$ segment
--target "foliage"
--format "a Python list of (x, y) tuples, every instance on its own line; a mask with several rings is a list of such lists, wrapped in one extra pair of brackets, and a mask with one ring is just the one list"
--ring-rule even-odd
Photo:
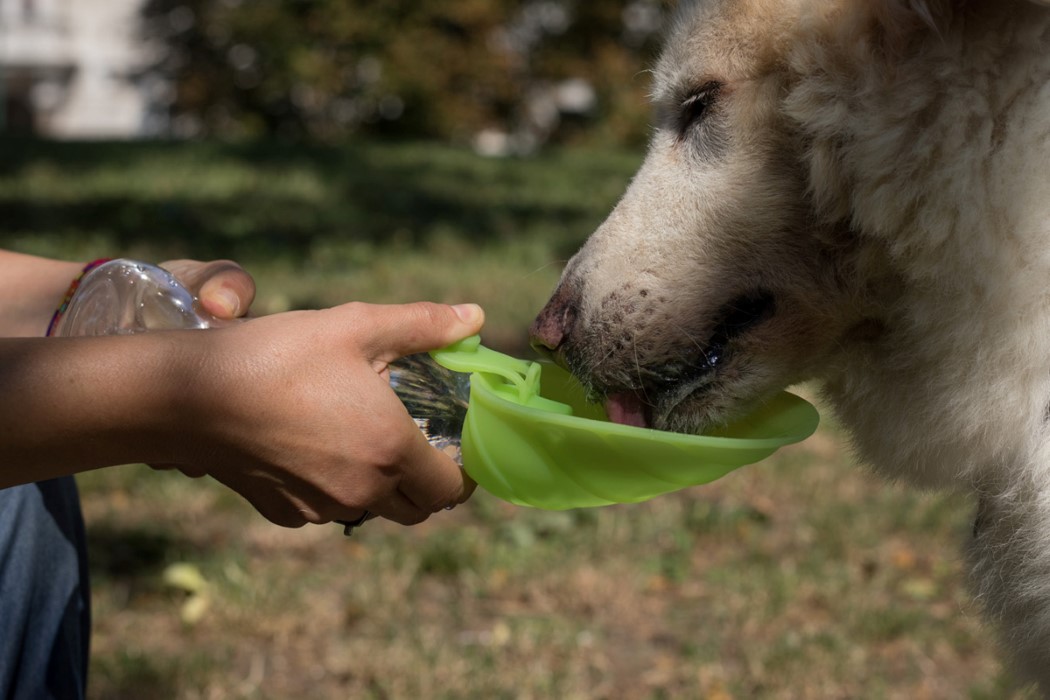
[[(621, 0), (591, 4), (580, 0), (452, 0), (421, 3), (408, 0), (345, 2), (338, 0), (148, 0), (144, 12), (143, 31), (162, 47), (155, 68), (173, 78), (176, 131), (224, 136), (279, 135), (334, 140), (353, 132), (468, 141), (487, 128), (516, 135), (524, 146), (554, 138), (565, 140), (579, 135), (584, 127), (608, 142), (637, 143), (646, 136), (646, 80), (639, 77), (651, 61), (659, 20), (659, 0)], [(585, 91), (576, 97), (586, 102), (588, 88), (595, 90), (596, 106), (559, 104), (565, 85)]]

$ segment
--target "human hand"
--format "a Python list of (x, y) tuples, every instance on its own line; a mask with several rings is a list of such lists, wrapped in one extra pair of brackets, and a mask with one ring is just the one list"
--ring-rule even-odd
[(389, 363), (402, 356), (441, 347), (479, 332), (484, 313), (474, 305), (452, 307), (424, 302), (397, 306), (352, 303), (330, 309), (281, 313), (205, 333), (192, 361), (198, 377), (187, 386), (185, 434), (199, 436), (176, 466), (188, 473), (207, 473), (243, 496), (268, 519), (282, 526), (358, 520), (366, 511), (407, 525), (422, 522), (432, 513), (467, 500), (475, 485), (452, 459), (430, 446), (388, 384)]
[(165, 268), (199, 299), (202, 306), (215, 317), (222, 319), (234, 319), (247, 314), (256, 292), (254, 280), (242, 267), (233, 261), (221, 260), (206, 262), (184, 259), (178, 259), (160, 263), (160, 267)]

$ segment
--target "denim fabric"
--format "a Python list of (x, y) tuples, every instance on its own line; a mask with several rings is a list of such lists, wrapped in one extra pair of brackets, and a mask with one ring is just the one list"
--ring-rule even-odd
[(0, 490), (0, 698), (5, 700), (78, 699), (85, 696), (90, 628), (90, 605), (84, 528), (76, 486), (72, 476), (55, 480)]

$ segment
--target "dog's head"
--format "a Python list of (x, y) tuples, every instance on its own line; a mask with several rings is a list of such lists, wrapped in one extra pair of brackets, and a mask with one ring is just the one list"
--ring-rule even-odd
[(786, 59), (804, 4), (799, 0), (716, 0), (693, 4), (679, 13), (654, 73), (655, 132), (646, 159), (619, 204), (568, 265), (557, 290), (532, 326), (533, 345), (554, 355), (588, 387), (595, 399), (604, 398), (612, 420), (688, 432), (727, 421), (788, 385), (814, 375), (850, 333), (870, 322), (857, 310), (858, 281), (845, 224), (831, 222), (815, 208), (805, 161), (806, 137), (785, 111), (785, 97), (795, 79)]

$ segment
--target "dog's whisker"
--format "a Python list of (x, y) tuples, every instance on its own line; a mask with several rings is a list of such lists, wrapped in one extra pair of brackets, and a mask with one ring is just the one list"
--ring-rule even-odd
[(522, 278), (528, 278), (548, 269), (553, 266), (559, 265), (564, 267), (569, 262), (566, 260), (554, 260), (556, 261), (551, 261), (540, 266), (523, 275)]

